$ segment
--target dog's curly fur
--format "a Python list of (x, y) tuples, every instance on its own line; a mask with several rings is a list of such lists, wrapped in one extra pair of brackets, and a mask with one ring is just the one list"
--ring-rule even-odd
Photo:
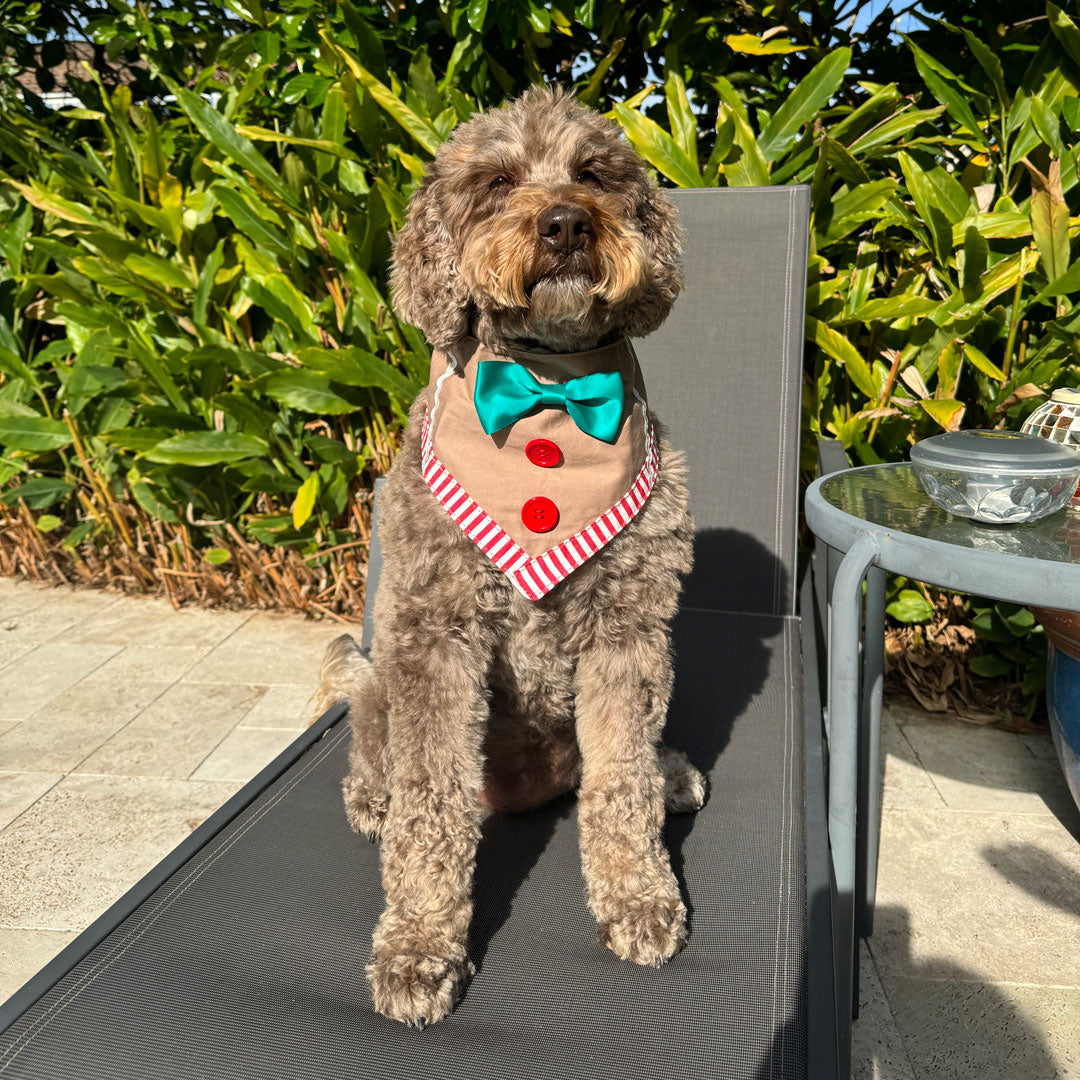
[[(343, 787), (351, 827), (380, 841), (387, 905), (375, 933), (368, 978), (378, 1011), (419, 1027), (448, 1014), (472, 971), (466, 948), (475, 853), (485, 810), (524, 810), (577, 788), (582, 862), (588, 897), (605, 944), (625, 960), (660, 965), (685, 941), (686, 912), (660, 836), (665, 810), (694, 811), (704, 802), (704, 779), (681, 752), (659, 745), (672, 683), (669, 626), (693, 549), (683, 457), (660, 434), (661, 470), (649, 500), (630, 525), (551, 593), (534, 603), (521, 596), (435, 501), (422, 478), (419, 437), (424, 404), (418, 401), (380, 500), (380, 532), (385, 561), (375, 603), (375, 635), (370, 668), (348, 635), (332, 643), (322, 669), (320, 705), (348, 701), (353, 733), (350, 774)], [(641, 336), (661, 324), (683, 284), (674, 208), (611, 124), (560, 93), (533, 89), (508, 106), (472, 118), (442, 146), (395, 242), (392, 281), (396, 310), (442, 349), (470, 333), (498, 352), (515, 343), (555, 351), (581, 351), (624, 335)], [(560, 254), (538, 236), (537, 217), (553, 204), (581, 207), (592, 222), (592, 235), (580, 250)]]

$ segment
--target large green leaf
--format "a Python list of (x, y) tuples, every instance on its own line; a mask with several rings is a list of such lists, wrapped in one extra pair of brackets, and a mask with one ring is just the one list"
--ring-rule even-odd
[(1017, 280), (1025, 276), (1036, 262), (1030, 249), (1023, 249), (1015, 254), (1001, 259), (991, 267), (974, 283), (956, 290), (948, 296), (929, 317), (940, 326), (952, 321), (963, 320), (987, 308), (990, 301), (1016, 284)]
[(960, 87), (956, 76), (912, 41), (907, 35), (901, 35), (911, 50), (919, 73), (931, 93), (966, 130), (973, 144), (982, 149), (988, 149), (982, 127), (974, 116), (964, 90)]
[(237, 125), (236, 132), (254, 141), (272, 142), (304, 147), (353, 161), (361, 160), (349, 148), (332, 141), (295, 136), (256, 126)]
[(935, 611), (931, 603), (924, 597), (922, 593), (911, 589), (902, 589), (899, 594), (898, 598), (886, 607), (886, 613), (893, 618), (904, 623), (921, 623), (931, 619)]
[(214, 147), (254, 175), (286, 202), (293, 202), (292, 196), (281, 182), (275, 170), (249, 139), (239, 134), (231, 123), (199, 95), (172, 83), (171, 88), (181, 106), (201, 133)]
[(965, 27), (962, 31), (969, 48), (979, 64), (990, 78), (997, 95), (1000, 109), (1004, 113), (1008, 96), (1005, 86), (1004, 74), (1000, 60), (996, 54), (972, 32)]
[(145, 458), (156, 463), (198, 466), (204, 467), (229, 463), (263, 455), (267, 450), (267, 445), (263, 440), (247, 434), (215, 430), (181, 433), (160, 442), (145, 453)]
[(1048, 280), (1052, 282), (1062, 277), (1068, 268), (1070, 251), (1069, 234), (1069, 210), (1062, 193), (1060, 178), (1060, 163), (1052, 160), (1046, 177), (1033, 168), (1032, 173), (1031, 219), (1032, 233), (1039, 251), (1041, 264)]
[(251, 202), (239, 191), (224, 182), (219, 181), (210, 186), (225, 214), (230, 218), (235, 225), (257, 244), (271, 248), (281, 254), (289, 254), (293, 250), (283, 232), (257, 211)]
[(748, 116), (745, 106), (731, 83), (722, 76), (715, 76), (714, 83), (724, 103), (718, 107), (718, 121), (728, 115), (734, 125), (733, 146), (734, 161), (725, 159), (722, 169), (730, 186), (762, 186), (770, 184), (769, 166), (762, 153)]
[(905, 294), (871, 300), (865, 303), (854, 312), (854, 319), (868, 323), (875, 320), (883, 320), (890, 321), (905, 317), (926, 315), (936, 310), (941, 301), (929, 297)]
[(908, 191), (912, 198), (919, 216), (929, 233), (933, 250), (940, 264), (947, 264), (952, 252), (952, 221), (944, 205), (939, 188), (917, 162), (906, 153), (901, 152), (896, 156), (902, 170)]
[(193, 288), (193, 283), (187, 271), (179, 264), (152, 254), (128, 255), (124, 260), (124, 267), (136, 275), (149, 279), (155, 284), (167, 289), (189, 290)]
[(307, 367), (345, 385), (359, 387), (375, 387), (383, 390), (397, 398), (402, 405), (408, 405), (420, 390), (419, 386), (385, 361), (367, 351), (354, 346), (347, 346), (336, 350), (314, 347), (301, 349), (296, 356)]
[(849, 149), (852, 154), (865, 155), (872, 151), (883, 147), (885, 152), (892, 153), (897, 142), (920, 125), (937, 119), (945, 110), (944, 105), (935, 108), (922, 110), (912, 109), (902, 112), (875, 126), (862, 134), (850, 144)]
[(851, 60), (851, 50), (845, 46), (831, 51), (796, 86), (765, 127), (757, 141), (765, 161), (774, 162), (790, 149), (799, 131), (810, 122), (838, 90)]
[(614, 111), (616, 118), (626, 133), (629, 140), (640, 154), (661, 173), (680, 187), (700, 187), (704, 182), (696, 163), (692, 162), (671, 136), (652, 120), (621, 104), (615, 104)]
[(665, 80), (665, 94), (669, 126), (672, 135), (688, 161), (694, 163), (698, 161), (697, 136), (697, 121), (689, 102), (683, 80), (676, 71), (670, 71)]
[(876, 399), (878, 395), (870, 369), (864, 357), (849, 340), (837, 331), (820, 320), (807, 316), (806, 321), (805, 336), (835, 360), (842, 364), (856, 387), (866, 396), (872, 400)]
[(1075, 64), (1080, 65), (1080, 30), (1076, 26), (1071, 17), (1055, 4), (1047, 2), (1046, 11), (1050, 29)]
[(325, 31), (319, 31), (329, 48), (343, 59), (357, 80), (379, 105), (424, 149), (434, 156), (442, 140), (433, 126), (409, 107), (344, 49), (328, 38)]
[(315, 372), (293, 369), (273, 373), (264, 379), (263, 386), (267, 394), (281, 403), (306, 412), (321, 414), (345, 414), (353, 411), (355, 406), (331, 390), (330, 379)]
[(39, 476), (22, 481), (16, 486), (12, 486), (0, 496), (0, 500), (9, 505), (16, 505), (23, 501), (29, 509), (35, 510), (48, 508), (66, 500), (71, 494), (75, 486), (72, 481), (57, 477)]
[(946, 430), (956, 430), (959, 426), (965, 410), (964, 402), (954, 399), (931, 399), (920, 402), (921, 406), (932, 419), (941, 427)]
[(58, 450), (70, 444), (72, 440), (70, 431), (64, 422), (41, 417), (11, 416), (0, 415), (0, 446), (8, 450), (20, 450), (44, 452)]
[(823, 219), (814, 221), (815, 230), (821, 234), (819, 243), (827, 245), (851, 233), (864, 222), (876, 218), (896, 190), (896, 182), (889, 177), (866, 184), (857, 184), (844, 194), (832, 199), (825, 209)]

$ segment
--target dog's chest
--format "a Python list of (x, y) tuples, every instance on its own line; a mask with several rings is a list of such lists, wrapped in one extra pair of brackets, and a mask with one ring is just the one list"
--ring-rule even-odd
[[(632, 347), (625, 341), (583, 354), (515, 354), (513, 359), (498, 356), (473, 340), (452, 355), (434, 352), (422, 436), (422, 466), (427, 487), (461, 529), (526, 598), (535, 601), (548, 593), (613, 539), (640, 511), (651, 491), (660, 467), (657, 439), (649, 419), (640, 372)], [(521, 364), (539, 384), (557, 385), (598, 371), (617, 372), (623, 384), (623, 404), (617, 434), (610, 443), (581, 429), (563, 406), (539, 407), (491, 435), (485, 433), (474, 402), (478, 365), (484, 360)]]

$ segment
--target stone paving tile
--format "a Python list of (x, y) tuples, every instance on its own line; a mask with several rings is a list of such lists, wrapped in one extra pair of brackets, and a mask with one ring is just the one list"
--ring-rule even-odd
[(1057, 760), (1057, 756), (1052, 737), (1048, 734), (1038, 734), (1018, 735), (1022, 745), (1034, 756), (1038, 758)]
[(3, 636), (2, 628), (0, 628), (0, 671), (37, 647), (36, 643), (27, 641), (11, 640)]
[(59, 931), (0, 928), (0, 1002), (5, 1000), (77, 936), (74, 931)]
[(124, 647), (94, 674), (102, 678), (111, 678), (118, 682), (153, 682), (170, 684), (176, 681), (210, 651), (206, 646), (172, 645), (132, 645)]
[(34, 590), (44, 599), (23, 610), (7, 612), (7, 596), (0, 595), (0, 640), (38, 644), (52, 640), (59, 633), (93, 615), (102, 613), (118, 603), (120, 596), (92, 590), (77, 590), (65, 587), (44, 590)]
[(233, 793), (237, 784), (136, 777), (68, 776), (0, 834), (0, 927), (82, 930)]
[(860, 942), (860, 1003), (858, 1020), (853, 1026), (851, 1061), (852, 1065), (851, 1080), (916, 1080), (901, 1036), (895, 1024), (884, 990), (865, 942)]
[(64, 691), (98, 668), (119, 650), (119, 645), (60, 645), (46, 644), (40, 646), (0, 671), (0, 719), (23, 719), (37, 711)]
[(192, 775), (192, 780), (232, 780), (245, 782), (285, 749), (298, 736), (296, 731), (274, 729), (237, 728), (229, 734)]
[(905, 736), (899, 721), (907, 717), (905, 712), (892, 708), (883, 709), (882, 725), (882, 746), (883, 750), (882, 777), (883, 806), (892, 808), (929, 809), (943, 809), (946, 804), (940, 793)]
[(115, 605), (75, 624), (61, 632), (54, 640), (69, 643), (83, 642), (127, 645), (214, 646), (226, 638), (252, 616), (250, 612), (216, 611), (194, 608), (174, 609), (167, 601), (150, 597), (121, 597)]
[(264, 694), (241, 721), (239, 727), (243, 729), (250, 728), (277, 729), (297, 732), (307, 727), (312, 719), (312, 710), (316, 685), (312, 683), (302, 684), (282, 684), (266, 686)]
[[(17, 726), (21, 722), (16, 720), (9, 720), (5, 721), (0, 721), (0, 737)], [(2, 751), (0, 751), (0, 764), (4, 760)]]
[(1080, 990), (1040, 986), (992, 985), (962, 979), (941, 981), (907, 977), (887, 980), (890, 1006), (919, 1080), (1056, 1080), (1080, 1076)]
[(342, 626), (328, 621), (319, 623), (261, 614), (254, 615), (184, 676), (185, 682), (231, 684), (241, 680), (260, 684), (315, 683), (327, 644), (342, 632)]
[(894, 976), (954, 979), (957, 966), (974, 972), (972, 977), (991, 982), (1011, 982), (1080, 987), (1080, 950), (1065, 944), (1080, 941), (1080, 847), (1060, 822), (1049, 816), (885, 810), (872, 951), (887, 991)]
[(30, 581), (9, 577), (0, 577), (0, 626), (11, 616), (22, 614), (42, 604), (56, 593), (53, 587)]
[(1011, 813), (1036, 813), (1066, 816), (1077, 813), (1065, 780), (1055, 758), (1036, 757), (1027, 750), (1018, 735), (996, 729), (923, 716), (902, 721), (901, 729), (948, 806), (953, 809)]
[(133, 682), (111, 678), (103, 674), (107, 669), (107, 665), (57, 696), (22, 722), (0, 735), (0, 767), (16, 769), (48, 769), (66, 772), (73, 769), (168, 688), (168, 683)]
[(37, 771), (14, 772), (4, 771), (0, 773), (0, 831), (4, 828), (50, 789), (62, 778), (62, 774)]
[(75, 772), (82, 774), (107, 774), (131, 776), (187, 777), (200, 765), (259, 699), (263, 692), (261, 687), (246, 685), (206, 685), (177, 683), (167, 690), (133, 720), (86, 759)]

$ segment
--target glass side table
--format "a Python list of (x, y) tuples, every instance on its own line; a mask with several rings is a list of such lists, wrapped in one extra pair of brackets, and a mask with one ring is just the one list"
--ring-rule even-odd
[[(808, 526), (821, 541), (843, 555), (833, 582), (828, 620), (829, 833), (837, 888), (837, 1000), (852, 1000), (856, 940), (872, 930), (880, 824), (879, 779), (885, 576), (886, 570), (945, 588), (1012, 602), (1080, 612), (1080, 517), (1065, 510), (1038, 521), (1013, 525), (989, 525), (950, 515), (929, 501), (909, 462), (854, 468), (820, 477), (807, 489), (804, 506)], [(863, 581), (866, 585), (865, 637), (861, 652)]]

